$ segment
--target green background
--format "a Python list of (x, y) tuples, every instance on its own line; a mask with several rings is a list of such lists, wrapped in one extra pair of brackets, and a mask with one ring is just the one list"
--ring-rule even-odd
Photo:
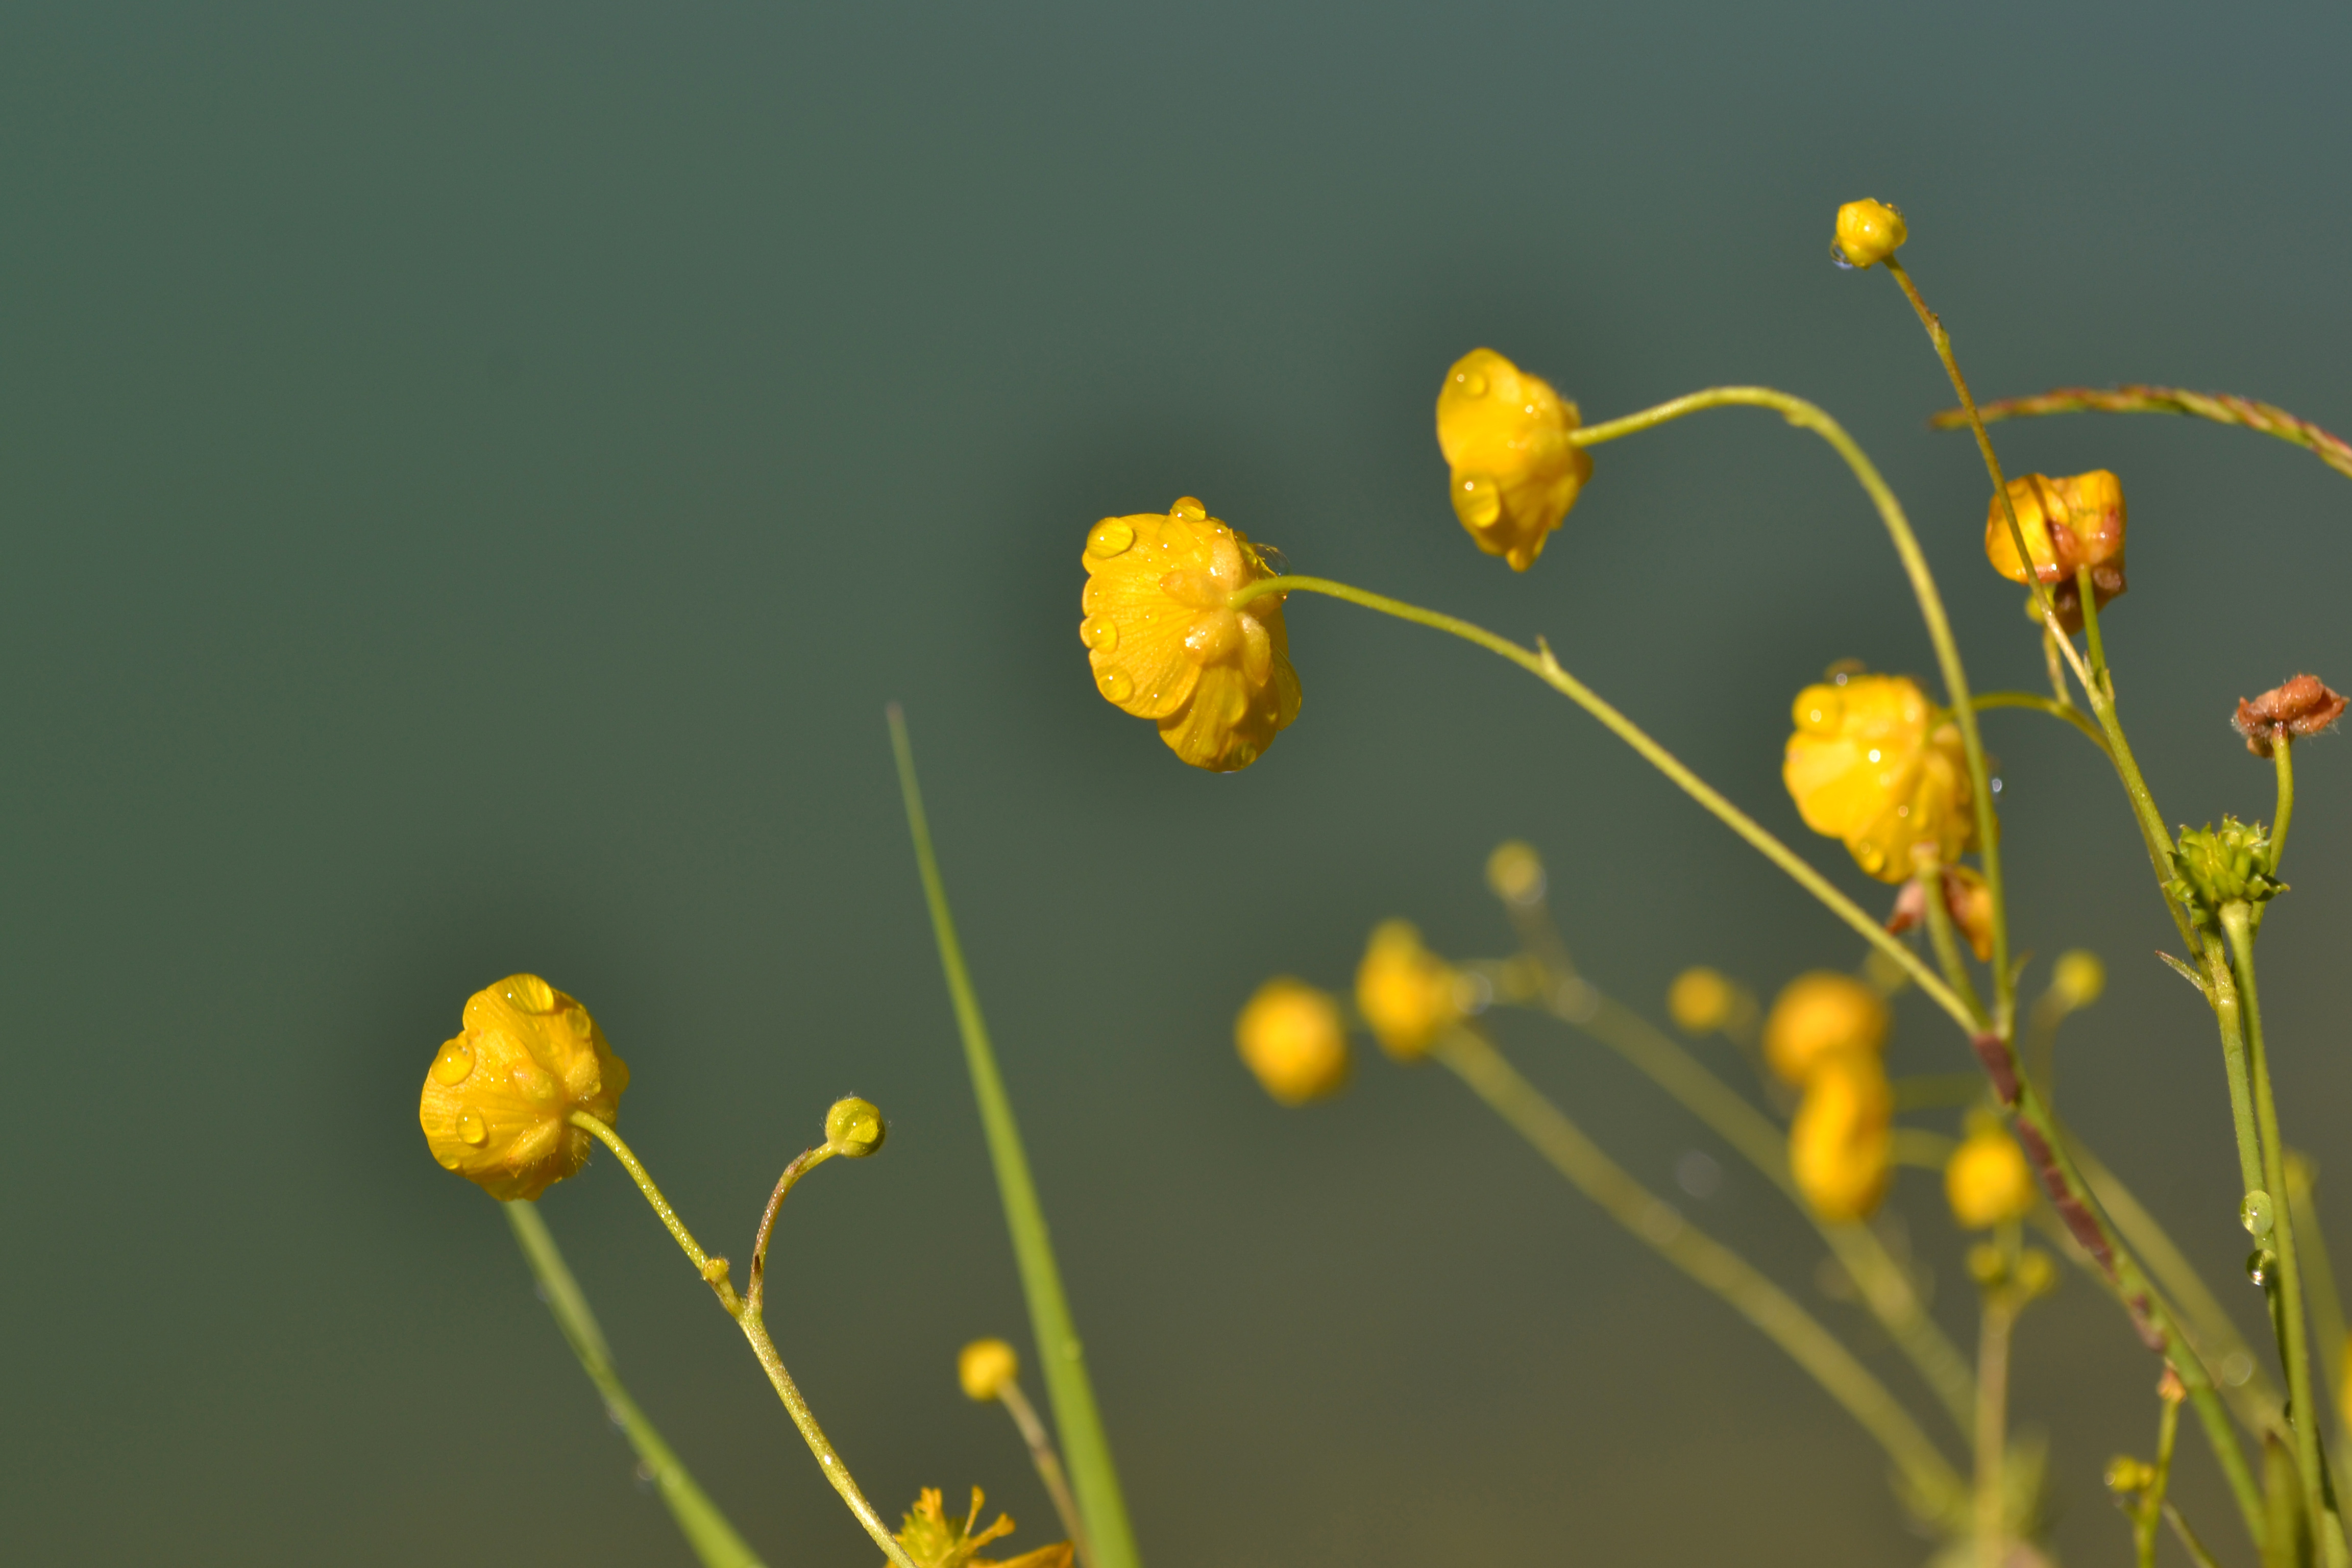
[[(1835, 658), (1924, 671), (1930, 656), (1874, 515), (1826, 449), (1758, 412), (1722, 412), (1606, 449), (1570, 524), (1525, 578), (1475, 552), (1447, 510), (1430, 407), (1447, 363), (1491, 343), (1604, 418), (1717, 381), (1768, 381), (1822, 402), (1877, 456), (1927, 538), (1981, 688), (2038, 684), (2040, 649), (1979, 552), (1986, 486), (1966, 437), (1927, 431), (1943, 378), (1892, 284), (1825, 259), (1836, 204), (1874, 194), (1910, 215), (1910, 260), (1985, 396), (2132, 379), (2240, 391), (2350, 427), (2341, 7), (1208, 6), (14, 5), (0, 25), (0, 460), (5, 1093), (0, 1093), (0, 1542), (21, 1563), (677, 1563), (686, 1554), (556, 1335), (489, 1201), (425, 1156), (414, 1096), (469, 991), (527, 968), (586, 999), (635, 1072), (622, 1126), (709, 1244), (741, 1257), (767, 1185), (851, 1089), (894, 1118), (886, 1157), (823, 1172), (784, 1217), (771, 1321), (820, 1415), (878, 1503), (980, 1481), (1044, 1542), (1051, 1519), (1007, 1425), (955, 1391), (955, 1347), (1024, 1319), (898, 810), (881, 708), (906, 702), (955, 895), (1152, 1563), (1916, 1561), (1875, 1448), (1776, 1352), (1570, 1193), (1445, 1075), (1370, 1060), (1338, 1103), (1281, 1112), (1234, 1061), (1232, 1012), (1270, 971), (1343, 984), (1371, 922), (1404, 913), (1456, 955), (1506, 944), (1478, 867), (1506, 835), (1546, 851), (1571, 944), (1602, 985), (1652, 1010), (1677, 968), (1710, 961), (1760, 986), (1858, 957), (1853, 938), (1557, 696), (1478, 651), (1328, 602), (1289, 610), (1305, 715), (1248, 773), (1200, 774), (1094, 694), (1076, 633), (1085, 529), (1190, 491), (1295, 563), (1551, 640), (1565, 662), (1873, 904), (1886, 895), (1799, 825), (1776, 777), (1789, 699)], [(2224, 726), (2233, 701), (2305, 668), (2345, 683), (2352, 484), (2284, 445), (2183, 420), (2074, 418), (2000, 432), (2012, 471), (2116, 468), (2130, 487), (2132, 591), (2107, 620), (2126, 716), (2169, 816), (2268, 815), (2269, 780)], [(2170, 936), (2113, 777), (2063, 727), (1993, 717), (2021, 948), (2101, 950), (2114, 984), (2065, 1045), (2062, 1103), (2253, 1321), (2218, 1057), (2202, 1007), (2148, 953)], [(733, 1331), (609, 1160), (544, 1203), (647, 1409), (772, 1563), (870, 1560)], [(2352, 1266), (2343, 957), (2352, 889), (2352, 748), (2315, 744), (2265, 973), (2289, 1134), (2314, 1152)], [(2053, 1436), (2071, 1559), (2122, 1560), (2099, 1467), (2150, 1442), (2155, 1365), (2079, 1277), (2022, 1328), (2018, 1411)], [(1528, 1020), (1506, 1043), (1623, 1161), (1811, 1300), (1908, 1396), (1908, 1373), (1813, 1282), (1811, 1233), (1740, 1169), (1705, 1202), (1673, 1193), (1675, 1160), (1711, 1142), (1611, 1057)], [(1935, 1181), (1908, 1173), (1895, 1200), (1957, 1334), (1974, 1316)], [(1962, 1070), (1961, 1042), (1911, 999), (1894, 1051), (1898, 1070)], [(2245, 1556), (2199, 1438), (2179, 1490), (2205, 1532)]]

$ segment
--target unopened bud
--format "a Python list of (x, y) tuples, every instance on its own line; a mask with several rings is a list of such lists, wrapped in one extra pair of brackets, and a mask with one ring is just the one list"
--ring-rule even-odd
[(2036, 473), (2008, 482), (2008, 511), (1998, 496), (1990, 502), (1984, 544), (1990, 565), (2019, 584), (2031, 580), (2009, 525), (2009, 511), (2013, 511), (2032, 563), (2031, 576), (2051, 586), (2053, 611), (2068, 633), (2082, 630), (2083, 616), (2076, 574), (2087, 567), (2098, 608), (2126, 591), (2125, 565), (2126, 503), (2118, 478), (2105, 469), (2054, 479)]
[(2104, 991), (2105, 973), (2103, 961), (2095, 952), (2078, 949), (2061, 953), (2053, 967), (2051, 988), (2053, 997), (2071, 1011), (2087, 1007), (2099, 999)]
[(1710, 967), (1697, 966), (1685, 970), (1672, 984), (1667, 997), (1668, 1013), (1678, 1026), (1691, 1035), (1706, 1035), (1722, 1027), (1729, 1021), (1738, 1005), (1738, 990), (1725, 975)]
[(2287, 737), (2310, 735), (2333, 727), (2346, 709), (2347, 700), (2312, 675), (2301, 674), (2250, 700), (2241, 699), (2231, 724), (2246, 741), (2249, 751), (2259, 757), (2271, 757), (2275, 741)]
[(2151, 1465), (2128, 1456), (2118, 1456), (2109, 1462), (2105, 1477), (2105, 1485), (2111, 1491), (2124, 1495), (2136, 1496), (2154, 1487), (2157, 1474)]
[(1338, 1004), (1327, 994), (1297, 979), (1278, 977), (1265, 983), (1244, 1005), (1235, 1022), (1235, 1042), (1242, 1059), (1269, 1094), (1281, 1104), (1296, 1106), (1332, 1094), (1345, 1085), (1349, 1070), (1349, 1055)]
[(2200, 925), (2214, 926), (2221, 905), (2232, 902), (2258, 903), (2287, 889), (2270, 874), (2271, 853), (2269, 830), (2263, 825), (2243, 823), (2226, 816), (2219, 827), (2182, 831), (2175, 847), (2176, 877), (2166, 884), (2167, 891), (2189, 910)]
[(963, 1392), (971, 1400), (985, 1403), (998, 1398), (1003, 1388), (1016, 1378), (1020, 1361), (1014, 1348), (1002, 1339), (987, 1338), (971, 1342), (962, 1348), (958, 1360), (958, 1375)]
[(864, 1158), (878, 1151), (885, 1140), (887, 1129), (877, 1108), (861, 1098), (851, 1097), (839, 1100), (829, 1109), (825, 1120), (826, 1143), (836, 1155), (851, 1158)]
[(1875, 1057), (1883, 1047), (1891, 1022), (1885, 1000), (1874, 990), (1848, 975), (1821, 970), (1801, 975), (1781, 991), (1764, 1025), (1764, 1053), (1770, 1068), (1787, 1083), (1802, 1088), (1822, 1062), (1842, 1055), (1856, 1054)]
[(2037, 1249), (2029, 1249), (2021, 1256), (2016, 1268), (2016, 1278), (2019, 1288), (2029, 1297), (2039, 1297), (2055, 1288), (2058, 1277), (2053, 1259), (2049, 1253)]
[(1538, 852), (1525, 841), (1510, 840), (1499, 845), (1489, 857), (1486, 869), (1487, 883), (1495, 894), (1506, 903), (1523, 908), (1538, 904), (1545, 896), (1547, 882), (1545, 869)]
[(2008, 1275), (2008, 1261), (2000, 1247), (1990, 1241), (1972, 1246), (1966, 1257), (1966, 1265), (1970, 1277), (1981, 1287), (1990, 1289), (2001, 1283)]
[(1871, 198), (1843, 205), (1838, 211), (1832, 256), (1833, 260), (1845, 267), (1865, 268), (1885, 260), (1906, 241), (1907, 231), (1899, 209)]

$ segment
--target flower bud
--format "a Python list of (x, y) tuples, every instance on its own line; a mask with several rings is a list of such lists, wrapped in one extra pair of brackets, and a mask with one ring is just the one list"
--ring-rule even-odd
[(2203, 927), (2215, 928), (2221, 905), (2231, 902), (2259, 903), (2287, 889), (2270, 874), (2270, 837), (2264, 825), (2244, 823), (2225, 816), (2220, 828), (2183, 829), (2175, 847), (2176, 876), (2165, 887)]
[(2105, 1483), (2111, 1491), (2126, 1496), (2137, 1496), (2147, 1491), (2156, 1484), (2156, 1472), (2153, 1466), (2128, 1456), (2118, 1456), (2111, 1460), (2105, 1473)]
[(1417, 929), (1402, 920), (1391, 920), (1375, 928), (1357, 975), (1356, 1005), (1384, 1050), (1401, 1061), (1417, 1059), (1462, 1016), (1452, 967), (1423, 946)]
[(2056, 1287), (2059, 1278), (2052, 1255), (2038, 1248), (2028, 1248), (2022, 1252), (2017, 1263), (2016, 1277), (2019, 1289), (2029, 1299), (2046, 1294)]
[(1236, 1019), (1235, 1040), (1242, 1059), (1272, 1098), (1284, 1105), (1296, 1106), (1335, 1093), (1347, 1082), (1349, 1057), (1338, 1003), (1325, 992), (1287, 976), (1267, 981), (1246, 1003)]
[(1532, 846), (1516, 839), (1501, 843), (1491, 854), (1485, 868), (1489, 889), (1505, 903), (1526, 909), (1543, 901), (1547, 889), (1547, 877), (1541, 858)]
[(1550, 531), (1558, 528), (1592, 471), (1591, 456), (1569, 438), (1581, 423), (1577, 405), (1561, 400), (1550, 385), (1490, 349), (1477, 348), (1451, 366), (1436, 405), (1438, 444), (1451, 471), (1451, 494), (1456, 515), (1482, 552), (1505, 557), (1515, 572), (1528, 571), (1540, 553)]
[(1697, 966), (1684, 970), (1672, 984), (1667, 997), (1668, 1012), (1677, 1026), (1693, 1035), (1706, 1035), (1722, 1027), (1729, 1021), (1738, 1006), (1738, 990), (1727, 977), (1712, 968)]
[(1767, 1063), (1782, 1080), (1802, 1089), (1824, 1062), (1842, 1056), (1864, 1056), (1874, 1059), (1883, 1047), (1892, 1020), (1885, 1002), (1877, 993), (1848, 974), (1817, 970), (1793, 979), (1777, 997), (1764, 1025), (1763, 1047)]
[(1892, 1092), (1874, 1054), (1841, 1054), (1822, 1060), (1811, 1074), (1790, 1130), (1790, 1174), (1814, 1213), (1825, 1222), (1844, 1223), (1868, 1218), (1885, 1197), (1892, 1169)]
[(2346, 709), (2347, 700), (2312, 675), (2301, 674), (2251, 700), (2241, 699), (2232, 723), (2253, 754), (2265, 758), (2272, 756), (2274, 742), (2284, 737), (2310, 735), (2333, 727)]
[[(1965, 866), (1945, 867), (1940, 879), (1941, 895), (1948, 916), (1979, 962), (1990, 962), (1992, 950), (1992, 901), (1989, 885), (1980, 874)], [(1901, 933), (1927, 920), (1927, 894), (1922, 880), (1915, 878), (1904, 885), (1895, 906), (1885, 925), (1890, 932)]]
[(1020, 1361), (1014, 1348), (1001, 1339), (986, 1338), (971, 1342), (962, 1348), (958, 1360), (958, 1375), (964, 1394), (973, 1401), (985, 1403), (997, 1399), (1004, 1387), (1016, 1378)]
[(2051, 986), (2053, 997), (2070, 1011), (2084, 1008), (2097, 1001), (2103, 993), (2105, 978), (2104, 963), (2096, 954), (2086, 950), (2071, 950), (2060, 955), (2053, 967)]
[(583, 1005), (535, 975), (517, 973), (473, 995), (464, 1007), (461, 1034), (443, 1045), (426, 1076), (420, 1100), (420, 1123), (436, 1160), (503, 1200), (535, 1199), (552, 1183), (576, 1173), (586, 1162), (593, 1139), (567, 1120), (576, 1109), (611, 1125), (630, 1077)]
[[(2007, 490), (2033, 566), (2032, 576), (2052, 586), (2053, 606), (2066, 632), (2080, 631), (2084, 621), (2075, 574), (2088, 566), (2098, 608), (2126, 591), (2125, 568), (2126, 503), (2118, 478), (2108, 470), (2055, 479), (2033, 473), (2009, 481)], [(1990, 563), (2002, 574), (2021, 584), (2030, 581), (1998, 496), (1990, 503), (1984, 544)]]
[(1957, 1147), (1946, 1167), (1946, 1193), (1955, 1220), (1965, 1229), (1986, 1229), (2023, 1217), (2032, 1207), (2036, 1193), (2030, 1167), (2016, 1141), (1990, 1119), (1974, 1127)]
[(1840, 265), (1864, 269), (1886, 259), (1904, 244), (1908, 235), (1900, 210), (1872, 198), (1845, 204), (1838, 211), (1832, 256)]
[(877, 1152), (885, 1142), (887, 1128), (877, 1108), (866, 1100), (850, 1096), (838, 1100), (828, 1109), (824, 1123), (827, 1145), (838, 1156), (861, 1159)]
[(1804, 689), (1792, 707), (1796, 729), (1786, 745), (1783, 780), (1809, 828), (1843, 842), (1863, 870), (1885, 883), (1901, 883), (1916, 874), (1915, 850), (1928, 847), (1938, 862), (1948, 866), (1974, 841), (1975, 823), (1965, 752), (1958, 728), (1907, 677), (1851, 676)]

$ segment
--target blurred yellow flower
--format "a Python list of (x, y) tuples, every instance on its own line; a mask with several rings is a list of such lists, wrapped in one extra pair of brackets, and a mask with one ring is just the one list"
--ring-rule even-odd
[(1727, 977), (1712, 968), (1698, 966), (1684, 970), (1671, 984), (1667, 999), (1669, 1014), (1679, 1027), (1693, 1035), (1705, 1035), (1723, 1026), (1729, 1020), (1737, 1005), (1737, 990)]
[(1872, 198), (1842, 205), (1837, 215), (1832, 257), (1853, 268), (1865, 268), (1885, 260), (1905, 243), (1908, 233), (1899, 210)]
[(1014, 1348), (1002, 1339), (987, 1338), (969, 1342), (960, 1353), (958, 1364), (959, 1381), (967, 1398), (983, 1403), (994, 1400), (1018, 1374), (1019, 1359)]
[(1327, 993), (1290, 977), (1278, 977), (1265, 983), (1244, 1005), (1236, 1020), (1235, 1039), (1241, 1058), (1273, 1099), (1285, 1105), (1297, 1106), (1338, 1091), (1347, 1079), (1350, 1062), (1339, 1005)]
[(1946, 1168), (1946, 1194), (1956, 1221), (1965, 1229), (1985, 1229), (2022, 1217), (2032, 1209), (2036, 1190), (2025, 1156), (2016, 1142), (1991, 1118), (1978, 1121), (1952, 1154)]
[(576, 1109), (611, 1125), (630, 1077), (583, 1005), (535, 975), (517, 973), (470, 997), (463, 1011), (461, 1034), (443, 1045), (426, 1075), (420, 1100), (420, 1122), (436, 1160), (503, 1200), (535, 1199), (552, 1183), (576, 1173), (585, 1163), (593, 1140), (566, 1119)]
[[(2126, 503), (2118, 477), (2105, 469), (2056, 479), (2032, 473), (2009, 481), (2007, 490), (2037, 577), (2052, 586), (2053, 604), (2065, 630), (2079, 631), (2084, 620), (2075, 573), (2088, 566), (2098, 608), (2125, 592)], [(1990, 564), (2004, 576), (2021, 584), (2029, 581), (1998, 497), (1990, 502), (1984, 546)]]
[(1857, 1221), (1872, 1215), (1885, 1195), (1891, 1170), (1893, 1095), (1878, 1058), (1871, 1053), (1836, 1055), (1822, 1061), (1811, 1074), (1791, 1127), (1790, 1152), (1792, 1178), (1819, 1218), (1833, 1223)]
[(1129, 714), (1156, 721), (1164, 742), (1186, 763), (1212, 771), (1234, 772), (1253, 763), (1298, 712), (1301, 689), (1288, 658), (1281, 595), (1268, 595), (1234, 610), (1227, 603), (1235, 591), (1274, 574), (1258, 550), (1236, 530), (1207, 514), (1200, 500), (1181, 498), (1168, 513), (1105, 518), (1090, 531), (1083, 555), (1087, 573), (1081, 631), (1099, 693)]
[(1532, 846), (1521, 840), (1507, 840), (1497, 846), (1486, 862), (1486, 874), (1488, 886), (1496, 897), (1507, 904), (1528, 909), (1543, 901), (1547, 889), (1547, 874), (1541, 858)]
[(1783, 779), (1809, 828), (1843, 841), (1862, 870), (1886, 883), (1901, 883), (1916, 874), (1914, 847), (1932, 845), (1937, 862), (1948, 866), (1973, 842), (1974, 822), (1964, 748), (1957, 727), (1908, 678), (1861, 675), (1806, 688), (1792, 704), (1796, 730), (1786, 745)]
[(973, 1531), (984, 1500), (981, 1489), (973, 1487), (969, 1517), (959, 1524), (944, 1516), (942, 1494), (938, 1489), (922, 1489), (915, 1508), (908, 1513), (897, 1538), (919, 1568), (1069, 1568), (1073, 1556), (1073, 1546), (1066, 1542), (1005, 1560), (983, 1559), (975, 1555), (980, 1547), (1014, 1530), (1013, 1520), (1003, 1514), (984, 1529)]
[(2098, 955), (2087, 950), (2071, 950), (2061, 954), (2053, 966), (2051, 986), (2053, 996), (2071, 1011), (2089, 1006), (2103, 994), (2105, 979), (2105, 966)]
[(1763, 1041), (1766, 1061), (1777, 1076), (1793, 1087), (1803, 1088), (1825, 1061), (1843, 1054), (1875, 1058), (1883, 1048), (1891, 1022), (1886, 1003), (1877, 992), (1848, 974), (1818, 970), (1801, 974), (1782, 989), (1765, 1021)]
[(1526, 572), (1542, 552), (1549, 532), (1558, 527), (1592, 471), (1591, 456), (1569, 438), (1581, 422), (1576, 404), (1562, 401), (1550, 385), (1490, 349), (1479, 348), (1464, 356), (1450, 369), (1437, 403), (1437, 435), (1442, 452), (1451, 469), (1451, 494), (1456, 514), (1482, 552), (1505, 557), (1514, 571)]
[(1416, 928), (1402, 920), (1391, 920), (1374, 929), (1357, 976), (1356, 1005), (1385, 1052), (1401, 1060), (1416, 1059), (1462, 1016), (1453, 968), (1423, 946)]

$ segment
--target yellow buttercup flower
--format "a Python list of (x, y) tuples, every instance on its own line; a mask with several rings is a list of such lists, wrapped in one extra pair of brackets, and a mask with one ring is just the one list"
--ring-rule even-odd
[(1450, 369), (1437, 403), (1437, 435), (1442, 452), (1451, 469), (1451, 494), (1456, 514), (1482, 552), (1505, 557), (1515, 571), (1527, 571), (1540, 554), (1549, 531), (1559, 527), (1591, 472), (1591, 458), (1569, 437), (1580, 425), (1580, 410), (1540, 378), (1525, 373), (1498, 353), (1480, 347), (1463, 357)]
[(1842, 1056), (1866, 1056), (1875, 1059), (1885, 1044), (1892, 1018), (1885, 1000), (1877, 992), (1848, 974), (1818, 970), (1799, 976), (1781, 990), (1765, 1021), (1763, 1044), (1766, 1061), (1777, 1076), (1792, 1086), (1803, 1089), (1824, 1062)]
[(1843, 205), (1837, 214), (1832, 258), (1853, 268), (1865, 268), (1885, 260), (1906, 241), (1907, 231), (1899, 209), (1870, 198)]
[(566, 1120), (576, 1109), (611, 1125), (630, 1076), (583, 1005), (535, 975), (517, 973), (473, 995), (463, 1009), (461, 1033), (443, 1045), (426, 1075), (420, 1101), (420, 1122), (436, 1160), (503, 1200), (535, 1199), (551, 1184), (581, 1170), (593, 1145), (592, 1136)]
[(1832, 1223), (1857, 1221), (1872, 1214), (1885, 1196), (1891, 1171), (1893, 1093), (1876, 1056), (1864, 1053), (1826, 1058), (1812, 1073), (1791, 1126), (1790, 1152), (1792, 1178), (1818, 1216)]
[(1946, 1170), (1946, 1194), (1956, 1221), (1966, 1229), (1985, 1229), (2022, 1217), (2032, 1209), (2036, 1189), (2025, 1156), (2015, 1141), (1991, 1118), (1978, 1121), (1949, 1158)]
[(1796, 730), (1786, 745), (1783, 779), (1809, 828), (1844, 842), (1862, 870), (1887, 883), (1901, 883), (1915, 875), (1914, 847), (1932, 845), (1938, 863), (1948, 865), (1972, 843), (1975, 826), (1965, 752), (1958, 727), (1908, 678), (1862, 675), (1804, 689), (1792, 705)]
[(998, 1398), (1005, 1386), (1016, 1378), (1020, 1361), (1014, 1348), (1001, 1339), (988, 1338), (969, 1342), (960, 1353), (958, 1364), (959, 1380), (963, 1392), (971, 1400), (985, 1403)]
[(1375, 928), (1357, 975), (1356, 1005), (1384, 1050), (1400, 1060), (1417, 1059), (1462, 1016), (1454, 971), (1423, 944), (1417, 929), (1404, 920), (1391, 920)]
[(1081, 632), (1100, 694), (1129, 714), (1156, 721), (1164, 742), (1188, 764), (1229, 773), (1248, 766), (1297, 715), (1300, 687), (1288, 658), (1281, 594), (1255, 599), (1237, 610), (1228, 605), (1234, 593), (1274, 574), (1256, 548), (1234, 528), (1209, 517), (1199, 500), (1180, 498), (1169, 513), (1105, 518), (1089, 531), (1084, 554), (1087, 573)]
[[(2096, 607), (2125, 593), (2126, 507), (2118, 478), (2108, 470), (2055, 479), (2032, 473), (2008, 482), (2008, 494), (2037, 578), (2052, 586), (2053, 605), (2066, 631), (2080, 631), (2084, 620), (2076, 573), (2089, 567)], [(2018, 584), (2030, 581), (1998, 496), (1990, 502), (1984, 544), (1989, 561), (1997, 571)]]
[(1003, 1514), (984, 1529), (974, 1530), (984, 1499), (981, 1489), (973, 1487), (968, 1518), (960, 1523), (945, 1517), (941, 1492), (936, 1489), (923, 1489), (897, 1537), (919, 1568), (1070, 1568), (1074, 1547), (1067, 1542), (1004, 1560), (984, 1559), (974, 1555), (982, 1545), (1011, 1532), (1015, 1527), (1011, 1518)]
[(1294, 1107), (1335, 1092), (1345, 1084), (1350, 1061), (1338, 1002), (1323, 991), (1286, 976), (1266, 982), (1246, 1003), (1236, 1020), (1235, 1037), (1239, 1056), (1274, 1100)]

